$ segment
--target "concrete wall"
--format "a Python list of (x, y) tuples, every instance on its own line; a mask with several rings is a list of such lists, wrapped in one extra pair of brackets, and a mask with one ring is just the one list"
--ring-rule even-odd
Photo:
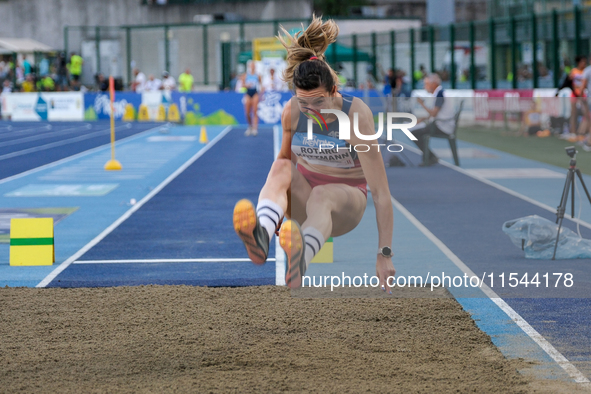
[(63, 29), (64, 25), (79, 26), (110, 26), (170, 23), (191, 23), (195, 14), (234, 13), (248, 20), (296, 18), (309, 18), (312, 12), (312, 0), (282, 0), (239, 3), (218, 3), (195, 5), (142, 6), (140, 0), (0, 0), (0, 14), (2, 18), (0, 25), (0, 37), (32, 38), (58, 49), (63, 48)]

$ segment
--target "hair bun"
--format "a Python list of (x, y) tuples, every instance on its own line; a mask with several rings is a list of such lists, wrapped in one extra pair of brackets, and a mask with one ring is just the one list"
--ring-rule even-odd
[[(306, 29), (302, 23), (302, 30), (292, 35), (281, 25), (282, 34), (277, 37), (280, 41), (287, 51), (287, 66), (284, 71), (283, 79), (293, 88), (292, 84), (295, 68), (307, 60), (324, 60), (324, 54), (329, 45), (335, 42), (339, 33), (339, 29), (335, 21), (329, 19), (323, 23), (322, 18), (313, 15), (312, 21)], [(331, 69), (336, 84), (339, 81), (337, 75)]]

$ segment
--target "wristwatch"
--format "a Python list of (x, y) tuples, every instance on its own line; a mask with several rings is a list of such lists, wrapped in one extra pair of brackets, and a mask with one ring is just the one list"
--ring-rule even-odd
[(378, 254), (380, 254), (385, 257), (389, 258), (393, 257), (392, 249), (390, 247), (386, 246), (378, 249)]

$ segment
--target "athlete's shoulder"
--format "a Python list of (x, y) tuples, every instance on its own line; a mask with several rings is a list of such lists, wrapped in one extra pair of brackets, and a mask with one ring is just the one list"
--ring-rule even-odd
[[(364, 101), (357, 97), (350, 96), (346, 98), (346, 99), (350, 101), (350, 113), (354, 113), (355, 112), (363, 114), (371, 114), (371, 110)], [(345, 100), (345, 96), (343, 96), (343, 100)]]
[[(292, 98), (285, 103), (282, 113), (281, 120), (285, 131), (290, 126), (292, 131), (296, 129), (299, 117), (299, 106), (297, 102)], [(293, 113), (297, 116), (292, 116)]]
[(285, 104), (283, 109), (282, 116), (290, 116), (292, 112), (292, 103), (293, 99), (289, 99)]

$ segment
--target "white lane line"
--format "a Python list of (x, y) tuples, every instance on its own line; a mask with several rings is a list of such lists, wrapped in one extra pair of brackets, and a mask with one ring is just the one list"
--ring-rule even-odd
[[(3, 155), (0, 155), (0, 160), (3, 160), (20, 156), (27, 154), (41, 151), (77, 142), (96, 137), (100, 135), (105, 135), (110, 132), (110, 128), (79, 136), (71, 138), (31, 148), (26, 149), (19, 151)], [(129, 127), (124, 127), (127, 129)]]
[(13, 133), (18, 134), (22, 133), (33, 132), (41, 130), (50, 130), (54, 127), (50, 124), (46, 124), (42, 127), (40, 123), (39, 125), (36, 125), (36, 127), (24, 129), (15, 129), (14, 127), (10, 128), (8, 128), (9, 131), (1, 134), (2, 136)]
[[(571, 363), (524, 319), (501, 298), (489, 287), (484, 283), (481, 288), (484, 293), (504, 312), (535, 342), (558, 364), (564, 369), (567, 374), (573, 378), (575, 382), (591, 387), (591, 382)], [(394, 207), (398, 210), (420, 231), (450, 259), (459, 269), (470, 277), (477, 275), (463, 262), (440, 240), (431, 232), (399, 202), (391, 196)]]
[[(214, 263), (237, 262), (251, 262), (250, 258), (226, 258), (228, 259), (220, 258), (197, 258), (195, 259), (148, 259), (126, 260), (78, 260), (73, 262), (72, 264), (128, 264), (151, 263)], [(269, 261), (275, 261), (274, 257), (266, 260)]]
[[(276, 286), (286, 286), (285, 277), (285, 254), (279, 243), (279, 237), (275, 236), (275, 245), (276, 253), (275, 251), (276, 271)], [(274, 160), (276, 159), (279, 153), (280, 149), (280, 144), (279, 140), (280, 136), (280, 130), (279, 126), (275, 125), (273, 127), (273, 136), (274, 156)]]
[(107, 228), (73, 255), (58, 266), (35, 287), (45, 287), (65, 269), (109, 234), (158, 193), (173, 180), (205, 153), (228, 133), (232, 128), (232, 126), (228, 126), (206, 146), (201, 149), (193, 156), (163, 181), (147, 195), (134, 205), (113, 223)]
[[(480, 176), (469, 172), (470, 171), (461, 168), (440, 159), (439, 164), (443, 165), (467, 176), (493, 187), (506, 193), (530, 203), (555, 214), (556, 214), (556, 208), (553, 208), (534, 199), (498, 184)], [(591, 224), (577, 218), (572, 218), (566, 214), (564, 218), (585, 227), (591, 229)], [(422, 152), (417, 148), (412, 147), (402, 143), (405, 149), (407, 149), (422, 156)], [(564, 177), (566, 180), (566, 171)]]
[(556, 171), (544, 168), (477, 168), (473, 169), (467, 169), (466, 171), (474, 175), (488, 179), (553, 179), (551, 178), (560, 179), (564, 179), (565, 175)]
[(52, 138), (66, 134), (72, 134), (78, 132), (83, 132), (89, 130), (93, 128), (91, 124), (85, 124), (85, 125), (62, 129), (55, 130), (53, 131), (21, 138), (14, 138), (7, 141), (2, 142), (2, 147), (13, 145), (17, 145), (22, 143), (34, 141), (48, 138)]
[[(56, 161), (43, 165), (3, 179), (0, 179), (0, 184), (8, 182), (48, 168), (54, 167), (56, 166), (96, 152), (100, 150), (105, 149), (105, 147), (110, 145), (110, 142), (90, 149)], [(158, 129), (162, 127), (162, 125), (161, 125), (145, 130), (121, 139), (116, 142), (118, 144), (122, 142), (127, 141), (134, 139), (141, 138), (145, 134), (153, 131)]]

